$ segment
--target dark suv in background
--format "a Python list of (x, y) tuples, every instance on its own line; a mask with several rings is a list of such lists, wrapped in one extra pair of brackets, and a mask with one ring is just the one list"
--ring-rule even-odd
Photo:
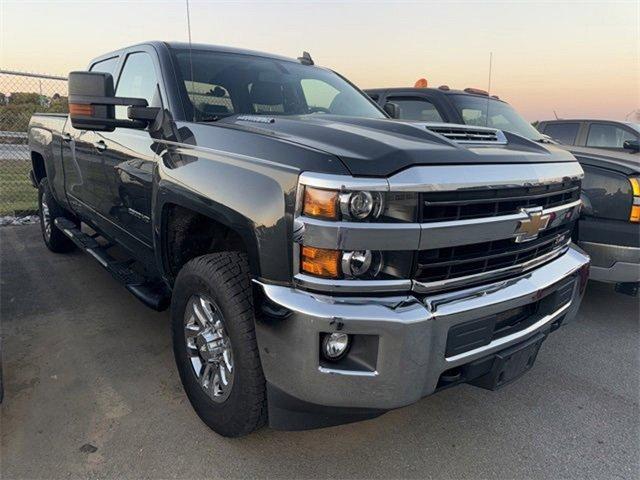
[(535, 141), (545, 141), (545, 137), (520, 115), (512, 106), (495, 96), (491, 96), (485, 91), (473, 88), (467, 88), (463, 90), (456, 90), (444, 85), (437, 88), (393, 88), (364, 90), (368, 95), (381, 106), (391, 104), (395, 106), (393, 110), (386, 108), (387, 112), (399, 119), (435, 123), (444, 123), (461, 124), (494, 128), (514, 133)]
[(604, 120), (586, 119), (572, 119), (570, 120), (552, 120), (539, 122), (537, 128), (542, 133), (565, 145), (610, 150), (631, 153), (635, 153), (639, 151), (640, 131), (640, 125), (636, 123)]
[[(543, 143), (557, 141), (577, 158), (586, 173), (582, 183), (583, 212), (573, 235), (574, 239), (592, 258), (590, 279), (616, 284), (617, 291), (637, 295), (640, 278), (640, 156), (637, 152), (639, 129), (637, 124), (621, 122), (592, 120), (569, 120), (540, 122), (537, 130), (506, 102), (479, 89), (452, 90), (447, 85), (436, 88), (389, 88), (366, 90), (367, 94), (395, 118), (429, 123), (429, 130), (461, 139), (455, 127), (444, 128), (443, 123), (471, 125), (478, 127), (490, 127), (517, 134), (528, 139)], [(482, 129), (479, 128), (474, 139), (482, 138)], [(464, 143), (473, 144), (474, 140), (468, 136)]]

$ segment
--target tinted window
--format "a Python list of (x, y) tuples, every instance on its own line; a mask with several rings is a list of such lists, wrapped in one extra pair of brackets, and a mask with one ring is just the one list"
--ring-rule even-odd
[(113, 76), (118, 62), (118, 57), (113, 57), (96, 63), (91, 67), (90, 71), (94, 72), (98, 72), (109, 73)]
[(637, 136), (625, 129), (619, 127), (613, 124), (592, 124), (589, 128), (586, 146), (591, 147), (623, 148), (623, 145), (626, 140), (638, 140)]
[(397, 104), (400, 110), (399, 118), (404, 119), (431, 122), (441, 122), (444, 120), (434, 105), (430, 102), (424, 99), (410, 98), (389, 97), (387, 101)]
[[(155, 70), (151, 56), (143, 52), (128, 55), (119, 79), (116, 90), (116, 96), (123, 97), (141, 98), (146, 99), (149, 106), (162, 106), (157, 93), (157, 86), (158, 82)], [(120, 119), (126, 119), (127, 107), (116, 107), (116, 117)]]
[(464, 123), (468, 125), (492, 127), (516, 134), (532, 140), (539, 140), (542, 138), (539, 132), (513, 108), (508, 104), (502, 101), (488, 97), (481, 97), (470, 95), (460, 95), (456, 94), (450, 96), (463, 119)]
[(235, 110), (231, 97), (228, 91), (220, 85), (214, 83), (194, 82), (187, 82), (188, 94), (191, 101), (195, 108), (205, 116), (213, 116), (233, 114)]
[(560, 143), (567, 145), (574, 145), (579, 128), (580, 123), (552, 123), (545, 126), (544, 133)]
[(247, 55), (200, 50), (190, 52), (186, 50), (175, 50), (174, 54), (187, 92), (188, 107), (193, 107), (195, 121), (210, 121), (224, 115), (239, 114), (291, 115), (328, 114), (374, 118), (385, 118), (384, 114), (364, 95), (337, 74), (328, 70), (291, 61)]

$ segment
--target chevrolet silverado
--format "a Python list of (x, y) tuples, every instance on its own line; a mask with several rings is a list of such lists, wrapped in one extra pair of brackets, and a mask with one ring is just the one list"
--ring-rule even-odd
[(462, 382), (497, 390), (530, 369), (546, 336), (576, 316), (588, 274), (589, 258), (571, 243), (570, 232), (580, 210), (581, 166), (570, 153), (495, 129), (458, 126), (445, 131), (418, 124), (396, 122), (347, 79), (315, 64), (307, 52), (297, 59), (223, 47), (150, 41), (103, 55), (90, 62), (88, 70), (69, 75), (69, 115), (35, 114), (29, 128), (33, 184), (38, 187), (42, 235), (49, 250), (62, 253), (78, 247), (96, 259), (131, 293), (155, 310), (170, 308), (174, 355), (182, 384), (195, 411), (210, 428), (225, 436), (243, 436), (266, 424), (282, 429), (306, 429), (368, 419)]

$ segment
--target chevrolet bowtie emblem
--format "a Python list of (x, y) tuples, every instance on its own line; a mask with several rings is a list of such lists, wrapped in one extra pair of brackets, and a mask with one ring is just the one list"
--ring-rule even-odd
[(544, 230), (548, 226), (550, 218), (550, 214), (544, 214), (542, 207), (535, 207), (531, 208), (521, 208), (519, 212), (527, 214), (528, 218), (520, 221), (515, 232), (515, 242), (519, 243), (533, 240), (537, 238), (540, 231)]

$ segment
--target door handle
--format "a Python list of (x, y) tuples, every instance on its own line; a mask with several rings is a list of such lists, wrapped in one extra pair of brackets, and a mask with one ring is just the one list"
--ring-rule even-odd
[(105, 142), (101, 140), (99, 141), (94, 143), (94, 147), (99, 151), (101, 152), (106, 150), (107, 148), (107, 146)]
[(63, 141), (68, 143), (72, 141), (72, 136), (68, 133), (63, 133), (62, 135), (62, 139)]

